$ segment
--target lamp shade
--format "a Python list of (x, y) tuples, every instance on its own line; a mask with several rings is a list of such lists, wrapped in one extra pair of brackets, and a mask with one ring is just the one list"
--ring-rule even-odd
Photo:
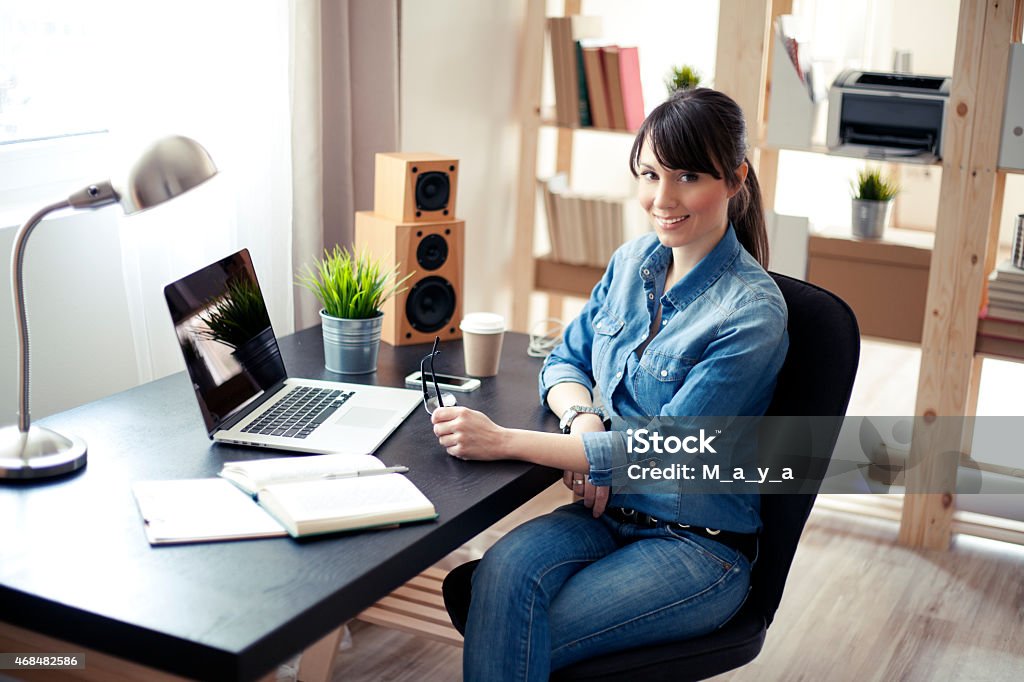
[(217, 169), (206, 149), (194, 140), (183, 136), (170, 136), (160, 140), (147, 150), (132, 167), (128, 175), (127, 186), (118, 189), (121, 205), (126, 214), (137, 213), (167, 201), (201, 184), (217, 174)]

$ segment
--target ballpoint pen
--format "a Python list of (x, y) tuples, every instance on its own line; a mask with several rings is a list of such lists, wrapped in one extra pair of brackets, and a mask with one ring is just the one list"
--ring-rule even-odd
[(320, 478), (329, 479), (333, 479), (358, 477), (394, 473), (405, 473), (409, 471), (409, 467), (400, 465), (385, 468), (325, 474)]

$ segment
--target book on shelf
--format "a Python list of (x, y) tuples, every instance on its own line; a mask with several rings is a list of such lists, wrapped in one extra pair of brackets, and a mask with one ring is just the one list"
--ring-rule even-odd
[(595, 127), (607, 129), (611, 128), (611, 117), (607, 92), (605, 84), (605, 78), (600, 46), (590, 46), (584, 43), (583, 50), (584, 67), (588, 90), (591, 117)]
[(616, 249), (623, 243), (650, 229), (646, 216), (638, 202), (627, 198), (573, 192), (569, 187), (565, 173), (560, 173), (545, 180), (538, 180), (542, 195), (551, 251), (549, 255), (552, 261), (605, 268)]
[(635, 131), (639, 129), (644, 119), (644, 108), (639, 67), (639, 53), (637, 47), (619, 47), (619, 83), (624, 120), (624, 130)]
[(438, 517), (434, 506), (410, 480), (371, 455), (336, 455), (276, 458), (225, 463), (219, 478), (136, 482), (132, 489), (144, 520), (148, 539), (153, 545), (282, 536), (289, 535), (295, 537), (390, 526), (408, 522), (431, 520)]
[(980, 317), (979, 324), (979, 334), (988, 337), (1002, 338), (1016, 341), (1020, 343), (1024, 343), (1024, 322), (999, 319), (993, 316), (987, 308)]
[[(578, 41), (599, 36), (601, 31), (601, 18), (576, 15), (568, 17), (552, 17), (548, 19), (548, 25), (554, 77), (556, 108), (556, 121), (560, 126), (577, 127), (582, 126), (581, 112), (588, 109), (585, 76), (580, 69), (581, 51)], [(584, 91), (580, 86), (582, 82)]]
[(1024, 308), (1012, 308), (994, 302), (990, 300), (987, 309), (987, 317), (1014, 322), (1024, 322)]
[(580, 40), (574, 41), (574, 50), (577, 84), (577, 93), (579, 125), (582, 127), (589, 127), (593, 126), (588, 85), (585, 75), (583, 53), (583, 51)]
[(620, 49), (618, 46), (610, 45), (601, 48), (606, 81), (605, 85), (610, 106), (611, 120), (611, 128), (619, 130), (626, 130), (625, 112), (623, 104), (623, 94), (621, 84)]
[(976, 338), (975, 351), (980, 353), (1007, 357), (1015, 359), (1019, 359), (1024, 358), (1024, 343), (1018, 340), (1013, 340), (1005, 338), (983, 335)]
[(1015, 295), (1019, 298), (1024, 299), (1024, 281), (1018, 282), (1003, 279), (995, 280), (990, 280), (988, 286), (989, 292), (997, 292), (1009, 295)]
[(988, 297), (990, 302), (1006, 308), (1024, 310), (1024, 293), (1008, 293), (998, 290), (993, 290), (990, 286)]
[(1024, 270), (1015, 266), (1010, 259), (1006, 259), (998, 265), (996, 269), (989, 275), (989, 282), (999, 282), (1024, 284)]

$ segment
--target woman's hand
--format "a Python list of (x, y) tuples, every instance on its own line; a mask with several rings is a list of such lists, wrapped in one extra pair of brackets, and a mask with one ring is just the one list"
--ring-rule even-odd
[[(610, 496), (610, 486), (596, 486), (590, 482), (588, 474), (565, 470), (563, 476), (563, 482), (574, 494), (583, 497), (585, 507), (592, 510), (594, 518), (598, 518), (603, 514)], [(582, 433), (588, 431), (596, 432), (605, 430), (603, 422), (599, 416), (585, 413), (579, 415), (574, 419), (570, 428), (571, 433)]]
[(441, 445), (446, 448), (448, 454), (461, 459), (472, 460), (495, 460), (509, 457), (506, 451), (507, 430), (497, 425), (481, 412), (464, 407), (443, 407), (435, 410), (431, 416), (434, 433)]

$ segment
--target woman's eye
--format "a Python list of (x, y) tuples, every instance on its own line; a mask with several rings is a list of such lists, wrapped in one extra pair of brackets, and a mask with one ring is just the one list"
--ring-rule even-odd
[(656, 181), (658, 178), (656, 174), (652, 171), (646, 171), (641, 173), (641, 177), (649, 181)]
[(698, 173), (685, 173), (679, 176), (680, 182), (689, 183), (693, 183), (698, 181), (699, 177)]

